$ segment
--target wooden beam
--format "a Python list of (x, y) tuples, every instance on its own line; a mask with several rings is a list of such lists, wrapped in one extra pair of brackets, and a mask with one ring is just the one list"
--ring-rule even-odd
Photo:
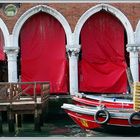
[(14, 119), (14, 115), (11, 109), (8, 111), (8, 120), (9, 132), (15, 132), (15, 128)]
[(126, 70), (126, 72), (127, 76), (130, 89), (130, 93), (133, 93), (133, 85), (134, 81), (132, 75), (130, 68), (128, 67)]
[(37, 131), (41, 131), (40, 122), (40, 116), (38, 108), (38, 106), (36, 104), (34, 115), (34, 130)]

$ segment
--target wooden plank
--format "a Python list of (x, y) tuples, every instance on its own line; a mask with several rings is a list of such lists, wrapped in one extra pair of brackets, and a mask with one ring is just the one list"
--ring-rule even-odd
[(137, 106), (137, 108), (140, 104), (136, 102), (135, 101), (135, 106)]
[(128, 67), (126, 70), (127, 77), (130, 89), (130, 92), (133, 93), (133, 84), (134, 82), (133, 77), (131, 71), (132, 70)]
[(134, 102), (134, 109), (135, 111), (139, 111), (140, 105), (140, 82), (135, 82), (134, 85), (133, 100)]
[(135, 93), (134, 98), (139, 98), (140, 96), (140, 94), (136, 94)]
[(134, 90), (137, 90), (135, 91), (140, 90), (140, 87), (136, 87), (138, 86), (134, 87)]
[(132, 99), (139, 99), (140, 95), (134, 95), (134, 98)]
[(140, 108), (140, 106), (135, 106), (136, 108)]
[(16, 114), (24, 115), (25, 114), (34, 114), (34, 110), (33, 109), (31, 110), (13, 110), (13, 113)]
[(134, 85), (140, 86), (140, 82), (135, 82)]
[(140, 88), (140, 87), (135, 87), (134, 89), (135, 93), (136, 91), (139, 92)]
[(140, 92), (135, 91), (134, 95), (139, 95), (140, 93)]
[(135, 89), (140, 89), (140, 87), (139, 86), (135, 86)]

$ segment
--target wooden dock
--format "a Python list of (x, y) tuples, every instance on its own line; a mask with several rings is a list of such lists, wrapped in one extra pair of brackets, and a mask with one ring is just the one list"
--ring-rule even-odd
[(0, 133), (4, 132), (3, 131), (2, 122), (2, 113), (4, 110), (7, 114), (9, 130), (9, 132), (14, 132), (15, 130), (15, 126), (20, 127), (22, 126), (21, 117), (22, 115), (27, 114), (33, 114), (34, 116), (34, 128), (36, 131), (40, 131), (41, 129), (41, 124), (43, 124), (43, 117), (45, 113), (49, 98), (49, 94), (50, 86), (48, 82), (22, 82), (14, 83), (2, 82), (4, 83), (0, 83)]

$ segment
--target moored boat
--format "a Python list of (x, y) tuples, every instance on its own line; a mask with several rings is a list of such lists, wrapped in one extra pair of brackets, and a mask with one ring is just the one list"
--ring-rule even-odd
[(136, 112), (131, 108), (132, 109), (116, 108), (112, 108), (94, 107), (85, 106), (79, 105), (81, 106), (69, 104), (62, 104), (64, 105), (60, 108), (63, 108), (66, 112), (81, 128), (91, 130), (98, 129), (106, 127), (111, 127), (132, 129), (136, 130), (140, 130), (140, 112)]
[(98, 106), (103, 106), (107, 108), (124, 108), (129, 109), (133, 108), (133, 101), (131, 96), (130, 95), (116, 96), (109, 96), (101, 95), (103, 96), (99, 95), (87, 95), (83, 93), (76, 93), (75, 96), (72, 97), (74, 104), (78, 105), (82, 105), (93, 106), (93, 107)]
[[(62, 104), (64, 105), (60, 108), (63, 108), (66, 112), (81, 128), (89, 130), (102, 129), (107, 130), (107, 129), (112, 131), (113, 129), (116, 130), (128, 129), (127, 130), (126, 132), (133, 130), (137, 133), (140, 134), (140, 83), (136, 82), (135, 84), (134, 82), (134, 89), (133, 94), (121, 95), (121, 96), (116, 95), (111, 97), (111, 95), (107, 95), (106, 97), (101, 95), (87, 95), (83, 93), (79, 93), (75, 94), (72, 98), (74, 102), (74, 104)], [(121, 131), (124, 132), (126, 131)]]

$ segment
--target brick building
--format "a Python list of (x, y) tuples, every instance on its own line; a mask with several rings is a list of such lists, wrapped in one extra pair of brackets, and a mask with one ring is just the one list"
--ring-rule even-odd
[[(17, 82), (18, 81), (50, 81), (51, 87), (51, 93), (60, 94), (73, 94), (78, 91), (82, 92), (119, 93), (127, 92), (127, 84), (128, 82), (126, 72), (127, 67), (130, 67), (134, 81), (139, 81), (139, 69), (138, 56), (140, 40), (140, 25), (139, 21), (140, 17), (140, 3), (130, 2), (132, 3), (122, 2), (109, 3), (87, 2), (80, 3), (68, 2), (55, 3), (51, 2), (39, 3), (20, 3), (12, 3), (12, 5), (7, 3), (0, 3), (1, 6), (0, 11), (0, 22), (1, 36), (0, 40), (1, 54), (1, 75), (1, 81)], [(8, 11), (8, 5), (12, 9)]]

